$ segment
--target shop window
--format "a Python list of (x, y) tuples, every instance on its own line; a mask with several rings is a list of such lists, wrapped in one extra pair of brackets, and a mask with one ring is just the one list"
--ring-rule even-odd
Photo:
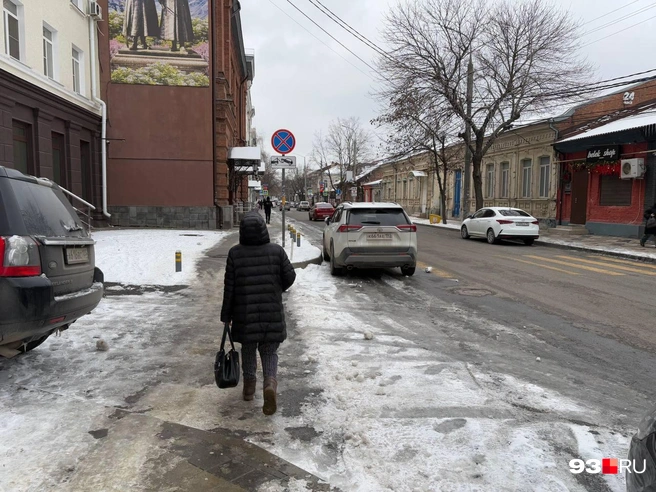
[(632, 202), (633, 180), (629, 179), (621, 179), (617, 176), (611, 175), (602, 175), (600, 178), (600, 206), (630, 206)]
[(13, 163), (15, 169), (25, 174), (31, 175), (35, 174), (32, 163), (31, 154), (30, 126), (20, 122), (14, 121), (13, 124)]

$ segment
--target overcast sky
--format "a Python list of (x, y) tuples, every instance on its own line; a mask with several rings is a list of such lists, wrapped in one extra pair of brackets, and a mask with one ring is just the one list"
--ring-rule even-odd
[[(241, 0), (245, 48), (255, 50), (255, 78), (252, 90), (253, 103), (256, 109), (255, 125), (259, 135), (264, 136), (265, 150), (272, 152), (270, 141), (272, 132), (279, 128), (285, 128), (293, 132), (298, 141), (293, 153), (303, 163), (303, 155), (310, 156), (314, 132), (326, 129), (331, 121), (339, 117), (358, 117), (370, 129), (369, 121), (376, 116), (379, 104), (372, 95), (376, 87), (375, 79), (368, 67), (308, 20), (286, 0)], [(596, 30), (583, 38), (591, 44), (582, 49), (589, 62), (595, 66), (602, 80), (656, 68), (653, 52), (656, 44), (656, 17), (656, 4), (651, 0), (552, 0), (585, 24), (581, 31)], [(323, 4), (349, 24), (377, 44), (383, 45), (381, 33), (385, 13), (397, 0), (322, 0)], [(309, 0), (290, 1), (361, 58), (373, 66), (374, 53), (315, 8)], [(601, 41), (597, 40), (626, 28), (630, 28)]]

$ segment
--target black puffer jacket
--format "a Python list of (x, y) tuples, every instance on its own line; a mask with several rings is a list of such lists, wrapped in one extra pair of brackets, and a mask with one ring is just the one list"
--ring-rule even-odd
[[(648, 219), (652, 216), (650, 215), (656, 215), (656, 203), (654, 206), (650, 208), (645, 211), (644, 216), (645, 220), (650, 220)], [(656, 227), (647, 228), (646, 226), (645, 230), (645, 234), (656, 234)]]
[(226, 265), (223, 303), (221, 313), (221, 322), (232, 322), (232, 332), (234, 341), (242, 343), (269, 342), (283, 342), (286, 338), (286, 328), (282, 298), (282, 293), (293, 285), (296, 275), (285, 251), (280, 245), (270, 243), (267, 227), (264, 220), (258, 212), (252, 212), (245, 215), (240, 224), (240, 244), (230, 248)]

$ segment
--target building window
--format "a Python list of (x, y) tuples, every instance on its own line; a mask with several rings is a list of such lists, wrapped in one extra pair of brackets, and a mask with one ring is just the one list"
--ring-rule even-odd
[(73, 47), (72, 50), (72, 62), (73, 84), (73, 91), (81, 95), (83, 91), (82, 84), (83, 62), (83, 53), (79, 50)]
[(544, 157), (540, 157), (540, 185), (539, 194), (540, 198), (548, 198), (550, 190), (550, 182), (551, 168), (550, 157), (546, 156)]
[(82, 8), (82, 0), (71, 0), (71, 4), (72, 4), (76, 7), (81, 11), (83, 11)]
[(486, 167), (486, 194), (487, 198), (494, 198), (495, 187), (494, 164), (488, 164)]
[(5, 40), (5, 54), (9, 55), (17, 60), (21, 60), (20, 51), (20, 19), (18, 6), (9, 0), (3, 0), (3, 12)]
[(53, 79), (55, 78), (54, 67), (55, 69), (54, 56), (55, 52), (54, 48), (55, 34), (52, 30), (45, 26), (43, 26), (43, 51), (44, 69), (44, 73), (48, 78)]
[(632, 202), (633, 180), (627, 179), (621, 179), (617, 176), (609, 175), (602, 175), (600, 178), (600, 206), (630, 206)]
[(65, 144), (63, 135), (56, 133), (52, 133), (52, 155), (53, 177), (54, 182), (61, 186), (66, 186), (65, 179), (65, 159), (64, 152)]
[(532, 163), (531, 159), (522, 160), (522, 198), (531, 198), (532, 173)]
[(501, 163), (501, 198), (509, 198), (509, 163)]
[(15, 121), (13, 123), (13, 161), (15, 169), (25, 174), (32, 175), (35, 173), (31, 164), (30, 151), (30, 127), (23, 123)]

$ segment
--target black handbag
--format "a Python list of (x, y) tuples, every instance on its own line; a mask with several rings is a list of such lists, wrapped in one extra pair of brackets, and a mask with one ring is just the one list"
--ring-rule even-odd
[[(225, 323), (220, 349), (217, 353), (214, 365), (214, 371), (216, 384), (220, 388), (228, 388), (235, 387), (239, 384), (240, 376), (239, 354), (235, 349), (228, 323)], [(231, 349), (226, 353), (225, 348), (226, 336), (229, 338)]]

